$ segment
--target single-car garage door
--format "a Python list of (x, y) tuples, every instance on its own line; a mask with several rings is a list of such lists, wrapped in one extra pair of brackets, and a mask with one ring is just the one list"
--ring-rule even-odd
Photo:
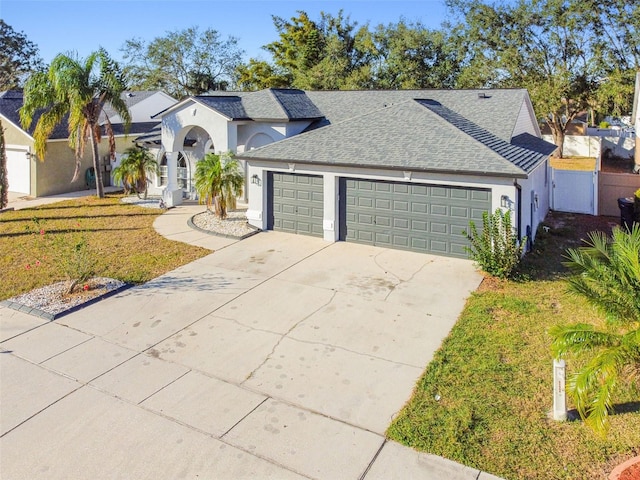
[(482, 213), (491, 210), (491, 190), (435, 185), (341, 178), (340, 183), (340, 238), (343, 240), (450, 256), (467, 257), (464, 247), (469, 243), (461, 231), (468, 229), (470, 220), (474, 220), (478, 227), (482, 227)]
[(268, 228), (281, 231), (318, 236), (323, 237), (323, 180), (322, 176), (269, 172), (268, 178), (269, 192), (270, 216)]
[(27, 149), (13, 148), (7, 145), (6, 150), (9, 191), (19, 193), (30, 194), (30, 161)]

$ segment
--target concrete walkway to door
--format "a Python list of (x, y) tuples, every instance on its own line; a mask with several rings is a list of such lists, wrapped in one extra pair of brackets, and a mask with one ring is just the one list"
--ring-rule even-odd
[[(481, 280), (468, 261), (344, 243), (332, 244), (313, 238), (267, 231), (239, 242), (215, 237), (210, 246), (215, 253), (51, 323), (0, 306), (0, 401), (0, 478), (12, 479), (122, 478), (323, 479), (489, 479), (493, 476), (435, 456), (422, 454), (385, 439), (384, 430), (411, 394), (414, 384), (455, 322), (469, 294)], [(169, 210), (155, 226), (168, 237), (190, 242), (205, 242), (181, 226), (187, 209)], [(165, 219), (179, 230), (171, 233)]]

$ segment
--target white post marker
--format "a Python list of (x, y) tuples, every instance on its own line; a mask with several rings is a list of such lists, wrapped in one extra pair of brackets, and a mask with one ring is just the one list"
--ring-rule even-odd
[(566, 399), (565, 380), (565, 361), (561, 359), (554, 359), (553, 364), (554, 389), (553, 406), (553, 419), (559, 421), (565, 421), (567, 418)]

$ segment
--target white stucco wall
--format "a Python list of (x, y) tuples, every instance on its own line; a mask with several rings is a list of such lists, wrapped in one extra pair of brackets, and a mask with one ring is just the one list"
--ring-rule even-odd
[(235, 152), (237, 143), (237, 124), (232, 123), (224, 116), (194, 101), (189, 101), (181, 108), (162, 116), (162, 145), (167, 152), (175, 152), (183, 150), (184, 139), (189, 131), (195, 127), (200, 127), (206, 132), (214, 143), (216, 152), (225, 152), (230, 150)]
[[(129, 108), (132, 123), (145, 122), (153, 121), (152, 116), (174, 105), (177, 101), (163, 92), (159, 91), (139, 102)], [(112, 123), (121, 123), (122, 121), (120, 115), (116, 115), (110, 118)], [(130, 92), (135, 96), (136, 92)]]
[(527, 227), (530, 227), (531, 233), (530, 241), (534, 242), (538, 227), (544, 220), (550, 208), (551, 182), (551, 175), (550, 168), (547, 161), (537, 167), (534, 171), (529, 174), (529, 178), (517, 181), (521, 188), (521, 232), (522, 236), (527, 235)]
[(328, 241), (337, 241), (339, 237), (338, 223), (338, 181), (340, 177), (433, 184), (491, 189), (492, 197), (492, 211), (500, 207), (501, 198), (504, 194), (508, 199), (508, 203), (513, 211), (515, 225), (517, 191), (512, 178), (495, 178), (467, 175), (430, 174), (421, 172), (409, 172), (360, 168), (349, 168), (320, 165), (316, 166), (312, 165), (263, 162), (258, 161), (247, 161), (248, 179), (255, 175), (259, 178), (259, 184), (248, 182), (248, 191), (249, 205), (247, 216), (249, 223), (257, 228), (266, 229), (268, 224), (267, 171), (276, 172), (321, 175), (324, 179), (324, 239)]
[(274, 142), (299, 134), (308, 126), (310, 122), (306, 121), (304, 122), (282, 122), (276, 123), (262, 122), (238, 123), (237, 146), (237, 152), (240, 153), (247, 151), (247, 147), (251, 147), (252, 139), (257, 135), (265, 135), (271, 138)]

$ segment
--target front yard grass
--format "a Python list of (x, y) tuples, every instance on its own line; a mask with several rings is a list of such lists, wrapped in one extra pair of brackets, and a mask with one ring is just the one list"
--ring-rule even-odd
[[(96, 275), (118, 279), (130, 283), (142, 283), (212, 252), (206, 249), (168, 240), (155, 232), (152, 225), (157, 216), (161, 214), (160, 210), (139, 207), (120, 203), (121, 195), (109, 195), (103, 199), (92, 196), (0, 214), (0, 270), (2, 274), (0, 285), (0, 300), (66, 279), (53, 259), (57, 256), (51, 250), (55, 242), (43, 241), (56, 238), (69, 244), (82, 231), (93, 256)], [(45, 235), (39, 235), (42, 229)]]
[[(552, 214), (549, 221), (554, 227), (547, 233), (541, 232), (533, 252), (526, 257), (519, 282), (486, 279), (480, 289), (471, 296), (460, 318), (418, 383), (412, 398), (389, 428), (387, 434), (391, 439), (423, 451), (439, 455), (511, 480), (530, 479), (605, 479), (615, 465), (640, 453), (640, 391), (630, 385), (623, 386), (617, 398), (617, 414), (613, 415), (608, 437), (600, 438), (580, 421), (558, 422), (547, 419), (552, 407), (552, 359), (548, 329), (557, 323), (602, 322), (602, 316), (580, 298), (567, 294), (566, 271), (561, 263), (566, 247), (576, 247), (587, 231), (595, 229), (597, 222), (604, 222), (601, 229), (608, 230), (607, 220), (600, 217)], [(569, 360), (566, 365), (568, 374), (576, 370), (577, 362)]]

